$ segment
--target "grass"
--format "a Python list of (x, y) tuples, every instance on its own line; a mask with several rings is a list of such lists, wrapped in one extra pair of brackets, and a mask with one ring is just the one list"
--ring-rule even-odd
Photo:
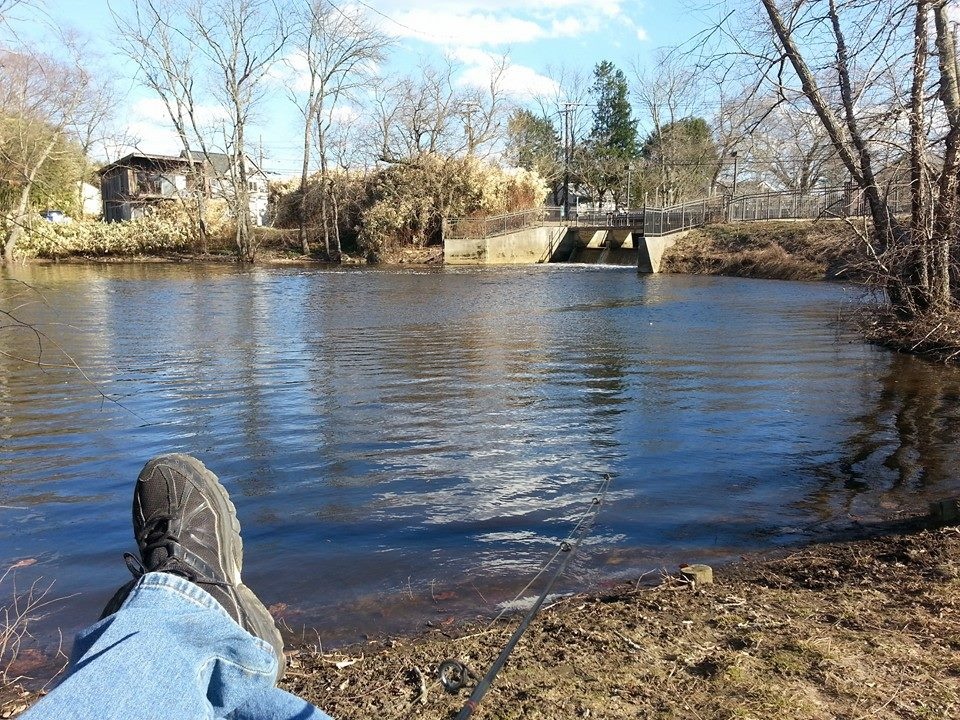
[(855, 236), (843, 221), (824, 221), (813, 223), (785, 222), (764, 222), (712, 225), (692, 231), (664, 253), (661, 272), (717, 275), (792, 280), (811, 280), (856, 277), (854, 269), (862, 259)]

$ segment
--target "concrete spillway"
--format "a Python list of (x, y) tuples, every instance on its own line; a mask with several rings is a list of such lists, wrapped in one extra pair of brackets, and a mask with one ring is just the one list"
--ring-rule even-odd
[(638, 263), (638, 257), (637, 250), (633, 248), (578, 248), (566, 262), (577, 264), (584, 264), (607, 265), (636, 267)]
[(547, 262), (605, 264), (637, 267), (639, 272), (658, 273), (663, 251), (674, 243), (679, 234), (663, 237), (645, 237), (628, 229), (618, 229), (546, 225), (484, 238), (446, 238), (444, 244), (444, 263), (452, 265), (534, 264)]

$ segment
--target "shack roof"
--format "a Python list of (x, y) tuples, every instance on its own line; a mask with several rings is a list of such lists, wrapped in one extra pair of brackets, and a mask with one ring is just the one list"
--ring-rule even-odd
[[(100, 170), (100, 175), (111, 169), (118, 167), (122, 167), (146, 163), (176, 165), (187, 165), (191, 163), (187, 158), (179, 156), (147, 153), (134, 152), (104, 166)], [(194, 159), (194, 163), (199, 162)]]

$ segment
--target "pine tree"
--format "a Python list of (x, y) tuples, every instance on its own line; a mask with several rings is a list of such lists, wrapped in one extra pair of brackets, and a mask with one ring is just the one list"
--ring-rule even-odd
[(591, 91), (596, 104), (593, 112), (594, 122), (590, 138), (591, 143), (605, 155), (612, 156), (625, 161), (637, 157), (637, 123), (632, 117), (632, 109), (628, 97), (628, 84), (623, 71), (617, 68), (610, 61), (603, 61), (594, 67), (594, 84)]

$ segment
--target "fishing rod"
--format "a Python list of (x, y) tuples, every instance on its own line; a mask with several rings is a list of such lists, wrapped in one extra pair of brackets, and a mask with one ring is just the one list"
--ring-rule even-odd
[[(563, 559), (535, 602), (525, 616), (483, 678), (474, 689), (470, 697), (457, 715), (455, 720), (468, 720), (476, 709), (505, 663), (516, 645), (545, 601), (554, 585), (561, 576), (581, 543), (590, 531), (602, 505), (611, 481), (609, 473), (604, 475), (597, 494), (593, 499), (589, 508), (580, 519), (566, 539), (561, 542), (556, 552), (518, 596), (522, 595), (546, 570), (555, 561), (558, 556), (563, 555)], [(455, 692), (464, 686), (468, 677), (473, 675), (464, 663), (457, 660), (449, 659), (440, 664), (439, 673), (441, 682), (448, 691)], [(504, 610), (491, 623), (491, 627), (503, 614)]]

